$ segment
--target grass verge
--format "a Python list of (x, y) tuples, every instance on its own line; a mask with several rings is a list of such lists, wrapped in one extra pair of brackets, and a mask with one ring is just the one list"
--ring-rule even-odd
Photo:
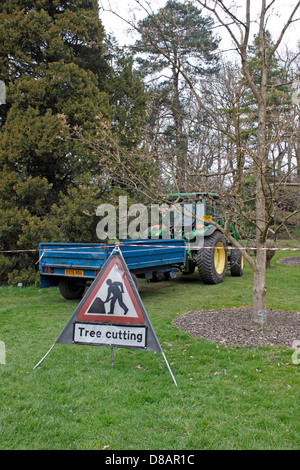
[[(178, 383), (175, 387), (160, 353), (115, 348), (115, 368), (111, 368), (109, 348), (65, 345), (57, 345), (38, 369), (32, 369), (54, 342), (76, 308), (77, 302), (64, 300), (56, 289), (0, 287), (0, 340), (5, 347), (6, 357), (5, 364), (0, 364), (1, 386), (0, 430), (0, 449), (107, 449), (111, 450), (170, 449), (299, 449), (299, 365), (293, 364), (291, 349), (281, 347), (271, 348), (222, 346), (203, 339), (196, 339), (177, 329), (172, 323), (173, 318), (190, 310), (251, 305), (252, 289), (252, 272), (247, 265), (243, 278), (231, 278), (228, 274), (223, 284), (215, 286), (207, 286), (200, 283), (196, 274), (167, 282), (154, 284), (141, 283), (140, 295)], [(292, 311), (299, 311), (299, 290), (300, 268), (275, 264), (276, 259), (287, 256), (295, 256), (295, 252), (277, 252), (267, 273), (267, 307)]]

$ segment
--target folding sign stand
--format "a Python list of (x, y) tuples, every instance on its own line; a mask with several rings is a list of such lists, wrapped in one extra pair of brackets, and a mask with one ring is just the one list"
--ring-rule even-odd
[(51, 351), (57, 343), (103, 346), (110, 346), (112, 368), (114, 365), (113, 347), (120, 347), (134, 349), (141, 349), (161, 352), (165, 361), (174, 383), (177, 384), (168, 362), (158, 340), (134, 282), (119, 247), (116, 246), (76, 309), (56, 341), (42, 359), (36, 365), (34, 369), (38, 367)]

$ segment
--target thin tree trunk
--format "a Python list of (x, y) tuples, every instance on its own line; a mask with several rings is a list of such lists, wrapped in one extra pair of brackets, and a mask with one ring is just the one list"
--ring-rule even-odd
[(296, 133), (296, 144), (295, 142), (296, 156), (297, 168), (296, 179), (299, 184), (300, 182), (300, 130), (299, 117), (298, 119), (298, 123)]
[(257, 155), (255, 160), (256, 174), (256, 248), (258, 249), (256, 255), (256, 261), (254, 271), (253, 294), (253, 318), (257, 320), (257, 315), (260, 310), (265, 310), (266, 306), (266, 281), (265, 277), (266, 271), (266, 252), (264, 249), (266, 246), (266, 237), (267, 233), (266, 226), (266, 204), (264, 188), (265, 173), (267, 169), (267, 137), (266, 133), (267, 121), (267, 106), (268, 74), (269, 64), (266, 55), (266, 39), (264, 29), (264, 19), (266, 12), (266, 1), (262, 0), (262, 8), (260, 21), (259, 38), (259, 45), (262, 64), (261, 75), (260, 91), (258, 95), (258, 123), (257, 134), (258, 138)]
[(176, 136), (176, 149), (175, 147), (176, 155), (176, 184), (180, 192), (184, 192), (186, 189), (186, 176), (187, 156), (186, 141), (183, 135), (183, 113), (182, 106), (180, 101), (179, 88), (179, 74), (174, 67), (173, 73), (174, 83), (174, 100), (172, 110)]
[(253, 319), (256, 320), (259, 310), (265, 310), (266, 306), (266, 281), (265, 277), (266, 271), (266, 251), (264, 248), (266, 247), (265, 232), (266, 223), (265, 218), (265, 214), (266, 210), (265, 205), (265, 198), (263, 188), (262, 176), (258, 170), (256, 188), (256, 222), (257, 226), (256, 231), (256, 246), (257, 250), (254, 270), (253, 289)]
[(266, 263), (266, 250), (258, 250), (256, 257), (256, 265), (253, 272), (254, 277), (253, 282), (253, 319), (259, 321), (258, 312), (266, 309), (266, 293), (267, 291), (265, 279)]

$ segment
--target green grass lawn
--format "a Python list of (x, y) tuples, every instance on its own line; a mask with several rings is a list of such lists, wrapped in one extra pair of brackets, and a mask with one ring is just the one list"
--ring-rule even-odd
[[(242, 278), (231, 278), (228, 273), (223, 285), (207, 286), (200, 283), (196, 274), (188, 277), (182, 276), (169, 282), (148, 284), (142, 280), (140, 294), (159, 340), (178, 383), (175, 388), (161, 353), (115, 348), (115, 367), (111, 367), (110, 348), (58, 344), (37, 370), (32, 369), (55, 341), (76, 307), (77, 301), (67, 301), (60, 296), (58, 289), (0, 287), (0, 340), (6, 344), (6, 363), (1, 365), (0, 449), (73, 449), (148, 450), (243, 449), (298, 449), (300, 440), (299, 399), (299, 366), (292, 363), (292, 350), (287, 348), (228, 347), (192, 337), (172, 325), (173, 318), (190, 310), (251, 305), (252, 289), (252, 273), (248, 265)], [(275, 259), (298, 254), (291, 252), (277, 252), (267, 275), (267, 307), (292, 311), (299, 310), (300, 268), (275, 264)]]

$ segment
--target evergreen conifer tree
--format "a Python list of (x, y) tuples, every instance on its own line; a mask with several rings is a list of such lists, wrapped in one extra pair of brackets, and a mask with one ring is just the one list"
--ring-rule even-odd
[[(90, 141), (97, 136), (97, 123), (98, 119), (111, 120), (116, 114), (116, 105), (109, 106), (111, 90), (108, 86), (108, 78), (113, 72), (105, 56), (103, 27), (99, 18), (97, 0), (3, 0), (0, 5), (0, 80), (6, 84), (6, 103), (0, 107), (0, 250), (9, 250), (37, 248), (40, 241), (72, 241), (83, 242), (96, 241), (96, 209), (107, 192), (106, 184), (100, 177), (99, 156), (92, 152), (84, 139), (73, 138), (77, 129), (81, 135), (88, 135)], [(35, 255), (0, 255), (0, 282), (15, 282), (32, 283), (36, 278)]]
[(195, 84), (205, 77), (218, 71), (218, 59), (217, 50), (219, 41), (213, 34), (213, 20), (209, 17), (202, 16), (201, 11), (191, 3), (183, 3), (172, 0), (168, 0), (165, 6), (156, 13), (151, 14), (141, 21), (138, 27), (141, 37), (135, 44), (133, 48), (142, 73), (151, 82), (150, 92), (153, 98), (152, 104), (157, 105), (163, 110), (160, 114), (168, 117), (161, 119), (163, 126), (159, 130), (167, 142), (168, 147), (172, 149), (174, 165), (174, 177), (177, 188), (182, 191), (186, 191), (187, 177), (189, 136), (186, 124), (188, 120), (188, 110), (191, 98), (188, 87), (182, 77), (188, 75), (190, 80)]

